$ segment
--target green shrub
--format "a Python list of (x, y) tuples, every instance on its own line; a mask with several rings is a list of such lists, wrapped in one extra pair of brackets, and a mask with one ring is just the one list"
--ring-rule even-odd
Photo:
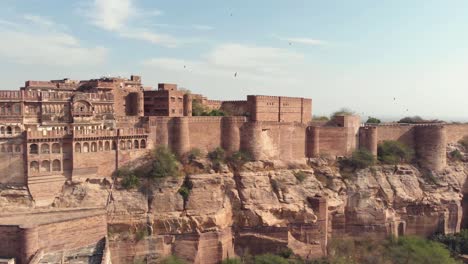
[(203, 116), (227, 116), (227, 113), (221, 110), (217, 109), (213, 109), (213, 110), (206, 112), (202, 113)]
[(179, 194), (183, 197), (184, 201), (187, 201), (190, 194), (190, 192), (191, 190), (185, 186), (182, 186), (178, 191)]
[(442, 234), (438, 234), (431, 238), (435, 241), (443, 244), (447, 246), (447, 248), (455, 254), (458, 255), (464, 255), (468, 254), (468, 229), (464, 229), (459, 232), (461, 233), (453, 234), (448, 234), (446, 235)]
[(373, 117), (371, 117), (369, 116), (366, 122), (368, 124), (377, 124), (381, 123), (381, 120), (377, 118)]
[(187, 153), (186, 153), (182, 159), (184, 164), (189, 163), (191, 163), (197, 159), (201, 158), (203, 155), (201, 150), (197, 148), (193, 148)]
[(240, 264), (243, 262), (240, 259), (236, 258), (229, 258), (224, 260), (220, 263), (223, 264)]
[(341, 108), (341, 109), (337, 111), (332, 114), (332, 117), (339, 116), (347, 116), (354, 115), (355, 113), (355, 112), (347, 108)]
[(378, 160), (383, 163), (388, 164), (397, 164), (403, 162), (410, 162), (414, 155), (414, 151), (404, 144), (400, 142), (396, 141), (384, 141), (383, 143), (379, 144), (378, 149)]
[(225, 152), (223, 148), (219, 147), (216, 148), (216, 149), (208, 153), (208, 158), (210, 159), (215, 170), (218, 170), (221, 165), (221, 164), (225, 163)]
[(246, 163), (252, 160), (250, 154), (242, 151), (237, 151), (227, 158), (227, 161), (230, 166), (236, 170), (238, 170)]
[(208, 153), (208, 158), (212, 161), (224, 162), (225, 160), (225, 150), (222, 148), (221, 147), (217, 147), (216, 149)]
[(193, 99), (192, 102), (192, 115), (195, 116), (202, 116), (204, 112), (206, 112), (207, 109), (206, 108), (201, 102), (200, 100)]
[(277, 255), (286, 259), (288, 259), (295, 254), (294, 253), (290, 248), (285, 248), (283, 249), (279, 252), (278, 251)]
[(451, 151), (449, 155), (451, 159), (459, 161), (463, 160), (463, 156), (461, 152), (458, 149)]
[(271, 254), (266, 254), (262, 255), (258, 255), (254, 257), (254, 263), (257, 264), (289, 264), (288, 260), (287, 260), (280, 256)]
[(451, 257), (449, 250), (445, 248), (443, 244), (425, 239), (414, 237), (402, 237), (392, 240), (388, 240), (385, 251), (385, 256), (394, 263), (435, 263), (454, 264), (458, 262)]
[(294, 175), (298, 182), (302, 183), (307, 177), (307, 174), (306, 173), (302, 171), (297, 171), (299, 172), (295, 172)]
[(325, 122), (330, 120), (330, 118), (326, 116), (313, 116), (312, 121), (316, 121), (321, 122), (319, 121)]
[(175, 155), (165, 146), (159, 146), (155, 151), (153, 157), (152, 169), (151, 178), (163, 178), (169, 176), (179, 176), (179, 165)]
[(419, 116), (415, 116), (411, 117), (405, 117), (399, 120), (398, 123), (409, 123), (411, 124), (416, 123), (422, 123), (426, 121), (427, 120), (425, 120)]
[(178, 257), (176, 256), (170, 256), (165, 258), (160, 262), (158, 263), (162, 264), (186, 264), (186, 262)]
[(354, 170), (367, 168), (375, 164), (375, 158), (373, 154), (367, 150), (363, 149), (360, 149), (353, 152), (351, 157), (349, 158), (343, 159), (339, 161), (340, 167), (342, 169), (346, 168), (350, 168)]
[(148, 230), (147, 232), (146, 228), (139, 228), (135, 233), (135, 238), (137, 241), (141, 241), (142, 240), (146, 237), (148, 236)]
[(129, 189), (138, 188), (140, 185), (140, 180), (136, 175), (132, 174), (127, 176), (126, 176), (122, 179), (121, 183), (122, 187), (123, 187), (128, 190)]
[(115, 175), (119, 178), (121, 178), (120, 183), (122, 187), (128, 190), (129, 189), (138, 188), (140, 185), (140, 179), (135, 175), (135, 171), (133, 171), (128, 168), (120, 168), (120, 169), (116, 171)]

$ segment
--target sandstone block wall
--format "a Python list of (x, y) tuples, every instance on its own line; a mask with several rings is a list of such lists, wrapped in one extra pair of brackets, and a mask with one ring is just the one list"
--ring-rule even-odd
[[(26, 222), (18, 225), (12, 224), (0, 225), (0, 238), (1, 244), (0, 251), (0, 255), (15, 258), (19, 264), (29, 263), (29, 261), (40, 249), (47, 253), (52, 252), (57, 252), (76, 249), (95, 244), (106, 237), (107, 231), (106, 212), (89, 214), (83, 217), (66, 218), (59, 216), (63, 220), (58, 220), (54, 219), (54, 214), (50, 215), (50, 221), (34, 223), (35, 219), (34, 214), (20, 216), (28, 219), (19, 219), (19, 222)], [(43, 220), (45, 216), (40, 216)]]
[(0, 226), (0, 245), (1, 243), (0, 250), (0, 256), (5, 257), (19, 257), (19, 253), (21, 248), (21, 242), (19, 234), (20, 234), (20, 230), (18, 226)]

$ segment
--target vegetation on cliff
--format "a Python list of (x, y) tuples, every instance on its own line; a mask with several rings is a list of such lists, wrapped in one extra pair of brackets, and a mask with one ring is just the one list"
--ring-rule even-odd
[(386, 164), (396, 164), (404, 162), (411, 162), (414, 156), (414, 151), (402, 142), (396, 141), (392, 141), (388, 140), (378, 145), (378, 159), (381, 163)]
[(375, 158), (373, 154), (367, 150), (365, 149), (360, 149), (353, 152), (350, 158), (344, 158), (339, 161), (340, 169), (343, 170), (350, 169), (354, 171), (359, 169), (363, 169), (373, 165), (375, 164)]
[(169, 176), (177, 176), (179, 173), (179, 166), (178, 161), (176, 157), (168, 148), (164, 146), (160, 146), (154, 151), (152, 159), (152, 170), (150, 176), (152, 179), (163, 178)]
[(447, 234), (449, 235), (439, 234), (435, 235), (432, 239), (435, 241), (439, 242), (447, 246), (453, 254), (458, 255), (467, 255), (468, 253), (468, 230), (464, 228), (460, 233), (454, 234)]

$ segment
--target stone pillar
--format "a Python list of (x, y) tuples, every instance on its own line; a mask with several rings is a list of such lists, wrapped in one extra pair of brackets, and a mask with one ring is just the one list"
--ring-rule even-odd
[(446, 150), (447, 142), (446, 127), (443, 125), (429, 125), (427, 126), (417, 126), (415, 132), (416, 154), (419, 161), (420, 166), (427, 169), (435, 171), (439, 171), (443, 169), (446, 165)]
[(320, 128), (318, 127), (308, 127), (308, 133), (307, 144), (308, 148), (307, 153), (309, 158), (312, 157), (317, 157), (319, 156), (320, 146), (319, 148), (320, 132)]
[(184, 111), (184, 116), (192, 116), (192, 96), (188, 93), (184, 95), (184, 107), (183, 105)]
[(320, 239), (320, 243), (322, 247), (322, 252), (323, 256), (327, 256), (327, 246), (328, 240), (327, 242), (328, 234), (328, 206), (327, 199), (323, 197), (311, 197), (307, 199), (311, 205), (312, 209), (314, 210), (314, 214), (317, 215), (317, 223), (319, 227)]
[(139, 116), (144, 116), (144, 99), (143, 92), (138, 92), (137, 94), (136, 111), (136, 115)]
[(249, 123), (245, 125), (243, 130), (242, 132), (241, 141), (241, 145), (242, 149), (250, 154), (253, 160), (259, 160), (262, 158), (262, 154), (261, 137), (262, 129), (260, 124), (256, 122), (249, 122)]
[(170, 147), (169, 144), (170, 140), (169, 139), (169, 123), (170, 119), (165, 117), (156, 117), (155, 121), (155, 145), (158, 146), (165, 146)]
[(189, 118), (179, 117), (175, 118), (174, 119), (174, 133), (173, 146), (173, 150), (177, 155), (181, 156), (190, 151), (190, 145), (189, 124)]
[(237, 117), (223, 117), (222, 122), (222, 127), (221, 140), (223, 149), (229, 154), (240, 150), (240, 132), (239, 125), (237, 121)]
[(377, 156), (378, 144), (378, 138), (377, 129), (376, 125), (371, 127), (361, 127), (359, 131), (359, 148), (365, 149), (369, 151), (375, 156)]
[(20, 237), (21, 245), (21, 263), (27, 264), (39, 249), (39, 245), (38, 232), (37, 227), (31, 227), (27, 228), (21, 229)]

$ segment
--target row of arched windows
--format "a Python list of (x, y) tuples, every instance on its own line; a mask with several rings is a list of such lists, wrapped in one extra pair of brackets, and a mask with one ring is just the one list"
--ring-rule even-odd
[(15, 127), (9, 126), (0, 126), (0, 135), (11, 135), (15, 134), (16, 135), (21, 133), (21, 131), (20, 127), (16, 126)]
[(48, 143), (43, 143), (41, 144), (40, 145), (40, 149), (38, 144), (31, 144), (29, 147), (29, 154), (37, 154), (41, 153), (42, 154), (57, 153), (57, 154), (61, 153), (61, 147), (59, 143), (53, 143), (51, 148)]
[(56, 159), (51, 162), (48, 160), (44, 160), (40, 162), (38, 161), (31, 161), (30, 164), (30, 171), (34, 173), (41, 172), (51, 172), (49, 171), (60, 172), (62, 169), (62, 165), (60, 160)]
[(21, 145), (6, 144), (2, 144), (0, 148), (0, 152), (6, 152), (10, 153), (14, 152), (16, 153), (20, 153), (22, 148)]
[[(115, 141), (111, 142), (107, 141), (104, 142), (100, 141), (98, 142), (93, 142), (75, 143), (75, 148), (74, 148), (76, 153), (81, 153), (106, 151), (115, 150), (117, 149), (117, 145)], [(136, 139), (134, 140), (121, 140), (119, 144), (119, 150), (138, 149), (146, 149), (146, 140), (144, 139), (140, 140)]]

